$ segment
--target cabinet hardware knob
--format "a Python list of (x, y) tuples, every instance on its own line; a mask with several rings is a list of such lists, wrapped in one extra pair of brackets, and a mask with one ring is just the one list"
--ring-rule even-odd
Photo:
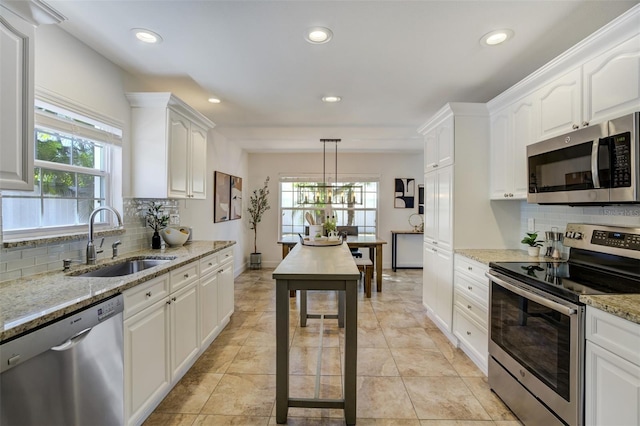
[(470, 311), (472, 308), (472, 306), (471, 305), (467, 305), (467, 307)]
[(468, 266), (468, 270), (471, 271), (474, 269), (470, 266)]
[(467, 335), (471, 335), (471, 332), (469, 331), (466, 332)]
[(504, 195), (505, 198), (508, 198), (508, 194), (506, 192)]
[(580, 127), (576, 124), (573, 124), (572, 127), (575, 131), (577, 129)]
[(152, 293), (150, 291), (146, 293), (147, 298), (148, 297), (151, 297)]
[(439, 243), (437, 241), (433, 241), (433, 244), (436, 245)]
[(167, 301), (166, 304), (166, 305), (170, 305), (171, 303), (171, 301)]
[(173, 296), (171, 300), (175, 302), (177, 299), (174, 297)]
[(468, 290), (472, 291), (473, 287), (472, 289), (472, 286), (468, 286)]
[(587, 121), (583, 121), (582, 124), (583, 127), (585, 127), (589, 125), (589, 122)]
[(221, 273), (225, 270), (223, 269), (221, 269), (217, 272), (220, 273)]
[(438, 167), (438, 164), (434, 164), (433, 166), (434, 168)]
[(211, 266), (213, 265), (212, 262), (209, 262), (208, 265)]
[(188, 272), (187, 274), (184, 274), (184, 278), (188, 278), (189, 276)]

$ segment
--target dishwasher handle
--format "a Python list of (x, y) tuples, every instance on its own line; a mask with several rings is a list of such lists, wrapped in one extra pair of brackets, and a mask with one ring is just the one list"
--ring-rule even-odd
[(57, 346), (51, 347), (51, 350), (56, 351), (65, 351), (70, 349), (80, 343), (83, 339), (87, 337), (92, 328), (88, 328), (79, 332), (73, 336), (63, 343)]

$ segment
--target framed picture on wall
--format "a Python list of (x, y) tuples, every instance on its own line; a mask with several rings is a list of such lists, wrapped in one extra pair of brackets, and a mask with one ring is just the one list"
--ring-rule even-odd
[(395, 178), (394, 206), (396, 208), (414, 208), (415, 196), (415, 179), (411, 178)]
[(221, 172), (216, 171), (214, 174), (214, 223), (222, 222), (230, 220), (231, 198), (231, 175)]
[(241, 219), (242, 215), (242, 178), (234, 176), (231, 176), (230, 192), (230, 220)]
[(419, 186), (418, 184), (418, 214), (424, 214), (424, 185), (420, 184)]

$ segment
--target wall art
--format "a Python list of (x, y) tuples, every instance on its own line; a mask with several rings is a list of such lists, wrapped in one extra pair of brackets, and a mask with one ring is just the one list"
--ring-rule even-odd
[(414, 208), (415, 192), (415, 179), (411, 178), (395, 178), (395, 182), (394, 205), (395, 208)]

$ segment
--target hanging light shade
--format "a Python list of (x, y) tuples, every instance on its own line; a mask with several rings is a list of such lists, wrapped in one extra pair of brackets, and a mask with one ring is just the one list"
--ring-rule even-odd
[[(345, 184), (338, 184), (337, 160), (338, 158), (337, 149), (338, 143), (342, 139), (319, 139), (323, 144), (323, 178), (322, 183), (303, 185), (298, 186), (298, 204), (305, 205), (343, 205), (348, 206), (359, 205), (363, 203), (363, 189), (361, 185)], [(331, 181), (331, 176), (327, 177), (326, 168), (326, 143), (335, 143), (335, 171), (333, 183)]]

